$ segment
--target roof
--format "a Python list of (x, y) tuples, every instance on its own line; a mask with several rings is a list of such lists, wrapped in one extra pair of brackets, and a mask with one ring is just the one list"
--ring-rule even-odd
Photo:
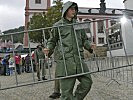
[[(38, 43), (36, 43), (30, 42), (30, 48), (34, 48), (38, 47), (36, 46), (40, 44)], [(24, 46), (24, 48), (29, 48), (28, 46)]]
[[(101, 14), (99, 13), (100, 9), (101, 8), (91, 8), (83, 7), (79, 7), (79, 13), (93, 14)], [(110, 8), (106, 8), (105, 13), (106, 14), (115, 14), (113, 15), (118, 14), (123, 14), (123, 10), (125, 9), (120, 9)]]
[(19, 46), (23, 46), (23, 44), (21, 43), (14, 43), (15, 48), (14, 46), (15, 49), (19, 47)]
[[(24, 48), (29, 48), (28, 46), (25, 46), (21, 43), (16, 43), (14, 44), (15, 48), (15, 49), (19, 47), (20, 46), (22, 46)], [(30, 48), (34, 48), (36, 48), (39, 43), (36, 43), (30, 42)]]

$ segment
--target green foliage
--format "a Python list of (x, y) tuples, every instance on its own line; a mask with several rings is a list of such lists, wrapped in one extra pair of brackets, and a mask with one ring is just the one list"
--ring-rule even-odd
[(55, 5), (48, 9), (47, 16), (47, 26), (52, 26), (53, 24), (61, 19), (61, 16), (62, 12), (61, 14), (62, 6), (63, 4), (61, 0), (56, 0), (52, 2), (54, 3), (52, 4), (56, 4)]
[[(46, 22), (47, 24), (46, 18), (46, 14), (44, 13), (38, 13), (40, 14), (32, 15), (34, 16), (30, 19), (29, 28), (30, 30), (35, 29), (43, 28), (46, 27)], [(38, 31), (30, 32), (30, 34), (29, 35), (31, 40), (36, 42), (40, 42), (41, 43), (43, 38), (42, 35), (42, 31), (40, 30)]]
[[(20, 26), (19, 28), (11, 29), (3, 32), (4, 34), (8, 34), (18, 32), (24, 31), (24, 26)], [(22, 44), (23, 40), (23, 34), (19, 33), (17, 35), (13, 35), (13, 37), (14, 43), (21, 42)], [(10, 36), (6, 36), (1, 39), (5, 40), (11, 40), (11, 37)]]
[(12, 29), (2, 32), (5, 34), (17, 32), (24, 31), (24, 26), (20, 26), (19, 28)]
[[(41, 13), (33, 15), (33, 16), (30, 20), (29, 24), (29, 28), (30, 30), (35, 29), (44, 28), (53, 26), (54, 23), (61, 19), (61, 14), (62, 4), (63, 6), (62, 0), (56, 0), (53, 2), (54, 6), (50, 7), (46, 13)], [(35, 32), (30, 32), (30, 33), (29, 35), (31, 40), (35, 42), (38, 42), (42, 43), (43, 41), (43, 36), (42, 36), (43, 34), (42, 33), (44, 32), (40, 31), (33, 31)], [(48, 40), (50, 33), (49, 35), (50, 30), (45, 30), (45, 36)]]

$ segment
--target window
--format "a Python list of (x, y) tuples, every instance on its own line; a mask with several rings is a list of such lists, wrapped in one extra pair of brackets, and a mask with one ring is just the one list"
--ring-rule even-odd
[(35, 4), (41, 4), (41, 0), (35, 0)]
[(98, 33), (105, 33), (103, 31), (104, 21), (98, 21)]
[(104, 44), (104, 39), (105, 38), (101, 37), (99, 38), (98, 39), (98, 43), (100, 44)]

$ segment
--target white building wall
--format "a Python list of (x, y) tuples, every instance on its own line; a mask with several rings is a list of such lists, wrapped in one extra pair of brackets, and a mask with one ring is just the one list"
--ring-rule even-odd
[(47, 0), (41, 0), (41, 4), (35, 4), (35, 0), (29, 0), (29, 9), (47, 9)]
[(133, 0), (126, 0), (124, 3), (125, 8), (128, 9), (133, 10)]
[(128, 55), (133, 55), (133, 28), (131, 22), (132, 21), (128, 19), (126, 24), (123, 25), (123, 30), (124, 32), (122, 33), (126, 33), (125, 34), (124, 38), (125, 36), (125, 40), (126, 50)]
[[(133, 27), (131, 21), (131, 19), (127, 19), (127, 22), (124, 24), (122, 24), (123, 29), (122, 27), (123, 30), (122, 30), (125, 35), (125, 36), (122, 37), (125, 39), (126, 50), (128, 55), (133, 55)], [(126, 9), (128, 9), (133, 10), (133, 0), (127, 0), (124, 2), (125, 8)]]

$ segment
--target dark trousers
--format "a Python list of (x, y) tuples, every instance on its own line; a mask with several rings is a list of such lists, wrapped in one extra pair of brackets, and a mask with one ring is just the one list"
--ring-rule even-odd
[(28, 62), (25, 67), (25, 72), (29, 73), (30, 72), (31, 72), (30, 68), (30, 64)]
[(10, 75), (9, 70), (9, 65), (5, 64), (3, 65), (4, 67), (4, 75)]
[[(91, 76), (88, 74), (86, 75), (75, 77), (65, 79), (61, 79), (60, 82), (62, 92), (61, 95), (61, 100), (83, 100), (86, 95), (87, 95), (91, 88), (92, 82)], [(75, 92), (73, 96), (73, 89), (77, 78), (78, 80), (80, 83), (79, 83)]]
[(18, 74), (21, 74), (20, 69), (20, 68), (19, 64), (16, 64), (16, 70)]

